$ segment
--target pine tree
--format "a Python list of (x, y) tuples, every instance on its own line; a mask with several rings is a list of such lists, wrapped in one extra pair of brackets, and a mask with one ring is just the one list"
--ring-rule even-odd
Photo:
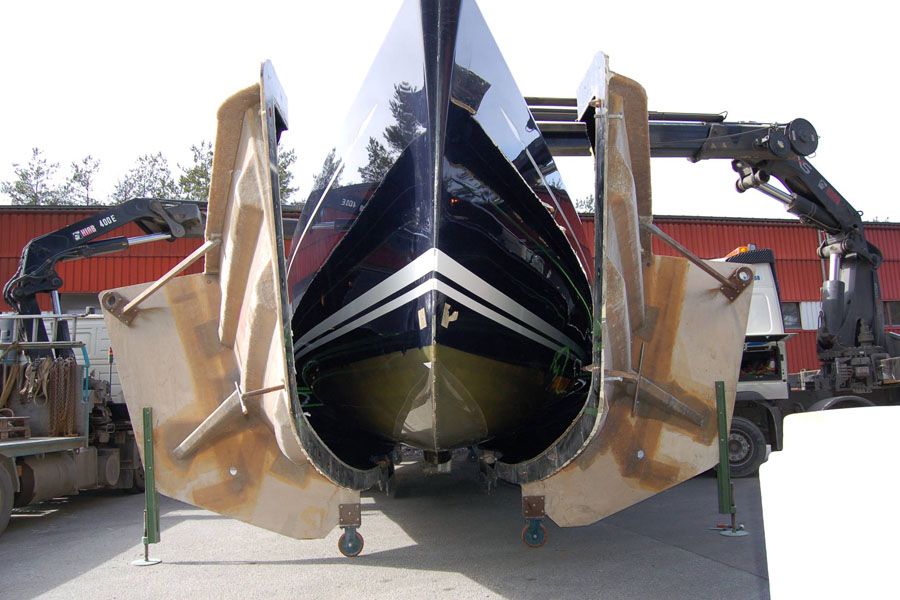
[(213, 156), (213, 148), (210, 142), (203, 140), (197, 145), (191, 145), (193, 163), (187, 168), (179, 164), (182, 173), (179, 178), (178, 185), (182, 198), (199, 202), (207, 202), (209, 194)]
[(114, 203), (121, 203), (132, 198), (181, 199), (180, 191), (174, 179), (166, 159), (161, 152), (139, 156), (135, 164), (116, 185), (109, 199)]

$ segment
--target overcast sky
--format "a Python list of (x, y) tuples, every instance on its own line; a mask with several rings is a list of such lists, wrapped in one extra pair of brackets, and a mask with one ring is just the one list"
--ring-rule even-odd
[[(35, 145), (63, 166), (89, 153), (102, 161), (97, 194), (105, 197), (139, 154), (162, 151), (173, 166), (190, 161), (190, 145), (214, 137), (216, 108), (230, 94), (256, 81), (260, 61), (271, 58), (288, 97), (291, 129), (282, 140), (298, 152), (297, 177), (304, 188), (335, 139), (351, 102), (400, 4), (399, 0), (270, 3), (266, 2), (32, 2), (5, 2), (0, 9), (0, 69), (2, 73), (0, 157), (0, 180), (12, 179), (12, 162), (26, 161)], [(801, 116), (810, 120), (822, 136), (813, 164), (866, 217), (900, 221), (894, 181), (900, 45), (896, 28), (900, 11), (893, 3), (755, 2), (713, 2), (644, 4), (637, 2), (484, 0), (478, 4), (524, 94), (572, 96), (596, 50), (608, 53), (612, 69), (641, 82), (648, 91), (651, 110), (729, 112), (729, 120), (784, 121)], [(654, 159), (654, 213), (773, 217), (787, 216), (777, 203), (755, 192), (739, 195), (733, 191), (734, 176), (727, 161), (694, 164), (678, 159)], [(590, 163), (570, 159), (561, 165), (572, 196), (583, 196), (591, 190)]]

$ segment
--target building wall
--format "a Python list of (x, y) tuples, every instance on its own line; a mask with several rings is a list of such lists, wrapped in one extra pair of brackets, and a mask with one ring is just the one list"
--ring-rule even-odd
[[(202, 240), (195, 238), (145, 244), (132, 247), (126, 251), (82, 260), (75, 260), (58, 263), (57, 270), (65, 283), (60, 290), (64, 306), (82, 306), (85, 300), (93, 299), (98, 307), (96, 297), (100, 292), (108, 289), (142, 283), (158, 279), (201, 244)], [(32, 239), (75, 223), (99, 211), (101, 209), (80, 207), (24, 207), (0, 206), (0, 285), (4, 285), (14, 274), (18, 266), (23, 248)], [(129, 224), (97, 239), (123, 236), (130, 237), (145, 235), (135, 224)], [(202, 272), (204, 263), (201, 259), (184, 271), (182, 275)], [(50, 310), (50, 301), (45, 293), (39, 299), (42, 310)], [(0, 311), (8, 311), (12, 308), (0, 297)], [(285, 210), (285, 217), (297, 217), (295, 213)]]
[[(750, 243), (774, 250), (782, 301), (799, 303), (805, 328), (788, 329), (795, 335), (787, 343), (789, 367), (792, 371), (817, 368), (814, 327), (825, 265), (815, 256), (819, 241), (818, 232), (793, 220), (768, 220), (657, 216), (654, 222), (702, 258), (722, 257), (736, 247)], [(59, 272), (65, 282), (60, 292), (70, 306), (77, 306), (104, 290), (153, 280), (161, 276), (199, 245), (200, 241), (194, 239), (141, 245), (124, 252), (101, 257), (66, 262), (59, 265)], [(87, 217), (97, 209), (48, 207), (0, 207), (0, 284), (4, 283), (15, 273), (23, 246), (33, 238), (53, 231)], [(867, 236), (883, 253), (885, 260), (880, 272), (883, 300), (900, 302), (900, 224), (867, 224)], [(662, 255), (676, 255), (672, 249), (654, 237), (653, 251)], [(134, 225), (129, 225), (109, 234), (131, 236), (143, 233)], [(589, 239), (593, 239), (593, 221), (587, 216), (584, 222)], [(202, 272), (202, 261), (197, 261), (186, 273)], [(49, 299), (41, 298), (42, 308), (49, 311)], [(0, 298), (0, 311), (10, 309)]]
[[(788, 363), (790, 371), (818, 368), (815, 340), (815, 331), (820, 303), (820, 290), (828, 265), (816, 256), (821, 233), (794, 220), (744, 219), (668, 216), (654, 216), (654, 223), (701, 258), (720, 258), (741, 245), (754, 244), (759, 248), (773, 249), (776, 259), (776, 270), (782, 302), (795, 302), (799, 304), (803, 327), (785, 329), (794, 335), (787, 341)], [(879, 270), (883, 301), (900, 301), (900, 223), (871, 223), (866, 225), (867, 239), (882, 251), (884, 262)], [(663, 242), (654, 237), (652, 242), (654, 254), (676, 256), (676, 252)], [(593, 239), (593, 218), (589, 215), (582, 217), (589, 238)], [(900, 326), (890, 326), (887, 330), (900, 332)]]

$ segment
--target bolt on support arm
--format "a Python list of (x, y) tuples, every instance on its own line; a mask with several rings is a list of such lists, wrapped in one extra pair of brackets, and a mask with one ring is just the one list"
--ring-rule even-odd
[(673, 238), (652, 223), (642, 223), (641, 228), (656, 236), (688, 260), (720, 283), (720, 292), (732, 303), (750, 284), (753, 280), (753, 274), (749, 267), (740, 267), (736, 269), (727, 277), (721, 274)]

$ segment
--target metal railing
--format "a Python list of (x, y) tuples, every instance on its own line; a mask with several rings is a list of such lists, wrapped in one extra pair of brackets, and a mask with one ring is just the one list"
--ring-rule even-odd
[[(37, 315), (23, 315), (10, 313), (0, 314), (0, 321), (13, 321), (13, 326), (7, 337), (7, 330), (0, 332), (3, 336), (0, 340), (0, 349), (5, 353), (9, 349), (14, 348), (22, 350), (39, 349), (72, 349), (84, 347), (84, 342), (74, 340), (78, 319), (88, 316), (84, 314), (59, 314), (49, 313)], [(59, 334), (61, 323), (67, 324), (70, 336), (74, 339), (66, 341), (55, 341)], [(49, 341), (35, 341), (38, 337), (41, 322)], [(24, 335), (26, 331), (30, 333), (28, 337)]]
[[(83, 361), (82, 394), (82, 403), (87, 406), (90, 396), (90, 360), (85, 342), (76, 339), (78, 320), (87, 317), (87, 314), (70, 314), (48, 313), (37, 315), (22, 315), (11, 313), (1, 313), (0, 322), (12, 321), (13, 325), (11, 330), (4, 326), (0, 331), (0, 364), (7, 365), (18, 362), (18, 352), (30, 350), (43, 350), (47, 351), (80, 349)], [(83, 412), (83, 435), (85, 447), (89, 430), (90, 412), (85, 405)], [(56, 340), (60, 332), (60, 323), (67, 324), (69, 341)], [(41, 323), (43, 324), (48, 341), (36, 341)], [(17, 360), (11, 361), (7, 360), (11, 352)], [(26, 331), (30, 333), (30, 338), (25, 336)]]

